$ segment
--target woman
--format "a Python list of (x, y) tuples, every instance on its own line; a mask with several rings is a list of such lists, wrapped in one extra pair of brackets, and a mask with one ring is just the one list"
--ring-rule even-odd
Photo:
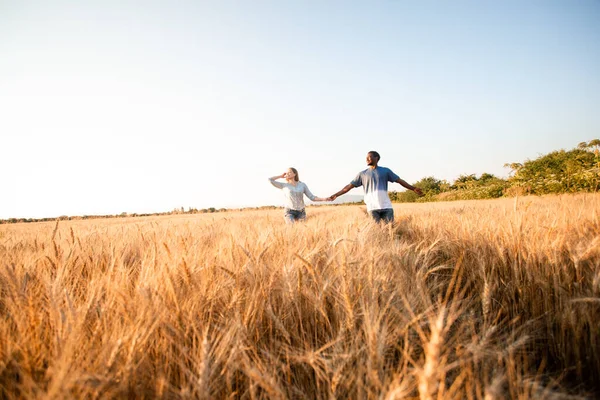
[[(306, 219), (305, 207), (303, 197), (305, 194), (311, 201), (326, 201), (327, 199), (314, 196), (310, 191), (305, 183), (299, 181), (298, 171), (294, 168), (289, 168), (288, 171), (281, 175), (269, 178), (270, 183), (275, 187), (283, 190), (285, 197), (285, 212), (284, 217), (287, 223), (293, 223), (293, 222)], [(275, 181), (281, 178), (285, 178), (286, 182), (284, 183)]]

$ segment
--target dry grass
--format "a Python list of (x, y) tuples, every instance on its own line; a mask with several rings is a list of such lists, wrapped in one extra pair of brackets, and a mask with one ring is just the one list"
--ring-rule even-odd
[(310, 208), (308, 222), (291, 227), (284, 225), (280, 211), (253, 211), (183, 216), (0, 225), (0, 398), (237, 398), (474, 399), (591, 397), (599, 393), (600, 374), (600, 195), (570, 196), (396, 206), (396, 224), (378, 227), (367, 219), (361, 207)]

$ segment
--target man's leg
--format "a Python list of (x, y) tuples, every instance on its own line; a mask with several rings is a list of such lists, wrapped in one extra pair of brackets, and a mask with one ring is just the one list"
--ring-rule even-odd
[(394, 221), (394, 213), (393, 209), (383, 209), (385, 210), (381, 210), (381, 220), (386, 223), (390, 223)]
[(369, 213), (376, 223), (379, 223), (381, 220), (381, 215), (380, 211), (382, 210), (371, 210)]

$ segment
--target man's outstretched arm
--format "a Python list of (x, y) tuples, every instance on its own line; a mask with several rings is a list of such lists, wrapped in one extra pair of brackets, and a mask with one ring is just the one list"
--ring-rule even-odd
[(419, 196), (423, 196), (423, 193), (421, 189), (412, 185), (411, 185), (402, 179), (400, 178), (399, 178), (394, 182), (398, 183), (407, 189), (413, 191), (419, 195)]
[(333, 201), (334, 200), (338, 197), (346, 193), (352, 189), (356, 187), (355, 186), (351, 184), (348, 184), (342, 189), (328, 198), (329, 201)]

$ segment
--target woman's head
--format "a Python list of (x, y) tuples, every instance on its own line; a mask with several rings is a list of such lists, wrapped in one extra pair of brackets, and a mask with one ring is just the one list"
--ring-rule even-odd
[(299, 181), (299, 177), (298, 172), (295, 168), (291, 167), (289, 167), (286, 175), (286, 179), (295, 181)]

